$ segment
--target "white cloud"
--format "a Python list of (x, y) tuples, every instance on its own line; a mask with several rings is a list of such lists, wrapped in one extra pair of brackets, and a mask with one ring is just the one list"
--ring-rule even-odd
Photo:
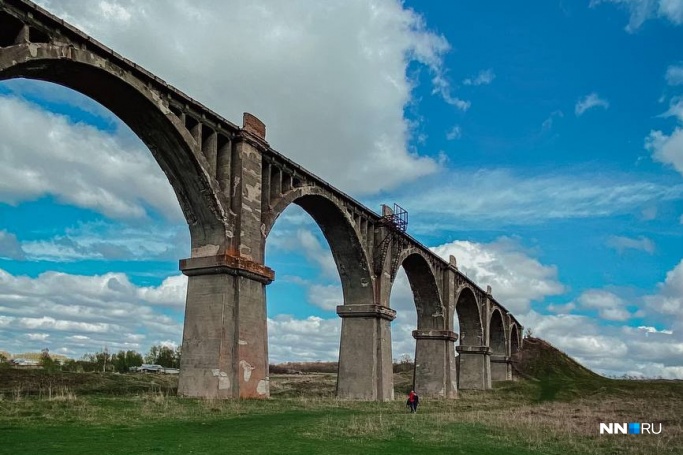
[[(412, 91), (416, 83), (406, 74), (409, 64), (418, 63), (430, 72), (435, 93), (459, 109), (466, 109), (470, 104), (453, 95), (443, 67), (443, 58), (450, 46), (444, 37), (430, 31), (421, 16), (394, 0), (335, 2), (302, 1), (293, 3), (240, 1), (227, 3), (203, 2), (152, 2), (108, 1), (106, 11), (83, 0), (68, 2), (44, 0), (41, 4), (209, 106), (227, 118), (238, 122), (244, 110), (255, 114), (267, 124), (269, 141), (275, 148), (341, 189), (359, 194), (380, 191), (434, 172), (438, 165), (434, 160), (408, 148), (412, 131), (403, 109), (412, 101)], [(225, 26), (225, 17), (230, 17), (230, 26)], [(318, 153), (323, 143), (327, 153)]]
[(681, 260), (676, 267), (667, 273), (665, 281), (658, 285), (658, 294), (647, 296), (645, 299), (648, 309), (666, 316), (678, 317), (681, 322), (683, 322), (682, 314), (683, 316), (683, 260)]
[(670, 65), (667, 69), (665, 76), (665, 78), (668, 84), (673, 86), (678, 85), (683, 85), (683, 64), (679, 64), (677, 65)]
[(548, 310), (554, 313), (565, 314), (571, 313), (575, 308), (576, 310), (576, 305), (573, 301), (565, 304), (552, 304), (547, 306)]
[(660, 131), (651, 131), (645, 142), (645, 147), (651, 152), (654, 159), (662, 163), (670, 165), (679, 173), (683, 174), (683, 128), (677, 127), (669, 136)]
[(312, 284), (308, 287), (307, 298), (310, 303), (323, 309), (329, 311), (335, 311), (338, 305), (343, 305), (343, 295), (341, 287), (337, 285), (330, 285)]
[(462, 135), (461, 127), (459, 125), (455, 125), (446, 133), (446, 137), (449, 141), (457, 139), (461, 137)]
[(527, 314), (519, 316), (525, 327), (531, 328), (535, 336), (543, 338), (587, 367), (601, 374), (621, 376), (625, 374), (640, 377), (662, 377), (670, 379), (683, 379), (683, 366), (680, 361), (683, 350), (683, 333), (666, 329), (655, 329), (651, 327), (607, 326), (601, 325), (593, 318), (581, 315), (542, 315), (532, 311)]
[(606, 243), (608, 247), (616, 249), (621, 254), (626, 250), (631, 249), (643, 251), (653, 254), (655, 250), (654, 242), (650, 239), (643, 236), (636, 238), (631, 238), (623, 236), (612, 236), (608, 238)]
[(313, 316), (303, 319), (297, 319), (289, 315), (279, 315), (268, 319), (269, 349), (269, 362), (274, 363), (279, 363), (287, 361), (336, 361), (338, 357), (341, 332), (341, 318), (324, 319)]
[(0, 258), (20, 260), (25, 259), (25, 253), (15, 235), (5, 230), (0, 230)]
[(176, 225), (149, 221), (142, 226), (98, 221), (99, 222), (81, 223), (74, 227), (66, 229), (64, 233), (51, 238), (21, 242), (22, 250), (28, 260), (63, 262), (86, 260), (172, 260), (189, 256), (190, 242), (188, 229), (184, 223)]
[(650, 333), (659, 333), (668, 335), (672, 335), (674, 331), (668, 330), (659, 330), (654, 327), (648, 326), (639, 326), (638, 329), (644, 332), (645, 332), (646, 335)]
[(621, 5), (629, 10), (630, 16), (629, 24), (626, 26), (626, 30), (631, 33), (636, 31), (646, 20), (657, 18), (661, 18), (669, 21), (676, 25), (683, 24), (683, 0), (591, 0), (591, 7), (601, 3), (612, 3)]
[(669, 109), (664, 113), (660, 116), (666, 118), (673, 117), (677, 118), (681, 122), (683, 122), (683, 97), (673, 97), (670, 101)]
[(478, 73), (476, 77), (463, 80), (463, 85), (474, 85), (472, 86), (486, 85), (490, 84), (495, 78), (495, 75), (492, 69), (486, 69), (488, 70), (483, 70)]
[(180, 322), (184, 305), (186, 289), (186, 278), (180, 275), (168, 277), (158, 286), (140, 287), (131, 283), (125, 274), (112, 273), (96, 276), (83, 276), (54, 272), (46, 272), (34, 278), (23, 276), (14, 276), (0, 269), (0, 345), (10, 351), (39, 350), (48, 346), (52, 352), (62, 349), (71, 355), (77, 356), (108, 346), (112, 349), (127, 349), (146, 350), (154, 339), (166, 340), (176, 338), (180, 341), (182, 326)]
[(492, 225), (530, 225), (551, 220), (605, 217), (620, 214), (640, 214), (641, 210), (660, 200), (680, 199), (683, 194), (683, 185), (634, 180), (632, 176), (619, 174), (592, 174), (579, 171), (562, 175), (553, 174), (526, 176), (503, 169), (461, 169), (450, 173), (442, 179), (431, 179), (427, 182), (411, 185), (410, 190), (396, 195), (411, 215), (411, 232), (420, 234), (451, 231), (464, 228), (485, 228)]
[(578, 301), (584, 308), (597, 309), (601, 318), (606, 320), (615, 321), (626, 321), (631, 317), (631, 313), (626, 308), (626, 303), (620, 297), (613, 293), (608, 291), (592, 289), (584, 292), (579, 296)]
[(565, 288), (557, 279), (557, 272), (556, 267), (541, 264), (538, 260), (528, 255), (517, 241), (513, 239), (502, 237), (493, 242), (486, 244), (463, 241), (456, 241), (430, 249), (448, 261), (450, 254), (456, 257), (459, 269), (481, 286), (491, 285), (493, 290), (493, 297), (514, 314), (524, 313), (529, 310), (531, 301), (541, 301), (546, 297), (563, 293)]
[(267, 255), (271, 248), (277, 250), (288, 252), (302, 253), (310, 261), (315, 264), (322, 278), (326, 280), (333, 280), (336, 284), (340, 282), (338, 270), (330, 249), (319, 228), (314, 223), (310, 217), (303, 221), (306, 228), (297, 227), (303, 225), (297, 222), (284, 226), (279, 223), (272, 230), (267, 243), (268, 246)]
[(601, 97), (596, 93), (594, 92), (578, 100), (575, 106), (575, 115), (580, 116), (589, 109), (597, 107), (601, 107), (605, 109), (609, 109), (609, 102)]
[[(654, 159), (659, 162), (670, 165), (681, 174), (683, 174), (683, 128), (679, 126), (669, 135), (659, 130), (651, 130), (645, 141), (645, 148), (651, 152)], [(669, 109), (659, 116), (665, 118), (674, 117), (683, 125), (683, 98), (679, 97), (673, 97), (670, 102)]]
[(46, 195), (54, 195), (58, 201), (84, 208), (91, 209), (113, 218), (139, 218), (145, 216), (146, 210), (145, 205), (149, 205), (168, 218), (178, 220), (182, 219), (182, 214), (170, 184), (150, 153), (139, 140), (134, 141), (124, 133), (113, 135), (104, 133), (91, 126), (73, 123), (63, 116), (46, 112), (37, 106), (13, 97), (0, 96), (0, 154), (3, 158), (3, 165), (0, 169), (0, 201), (12, 205)]

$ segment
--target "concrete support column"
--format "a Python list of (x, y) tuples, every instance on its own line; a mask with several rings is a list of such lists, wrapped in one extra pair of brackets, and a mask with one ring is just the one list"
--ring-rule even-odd
[(340, 344), (339, 365), (337, 388), (337, 397), (342, 399), (373, 400), (385, 401), (394, 399), (390, 322), (395, 318), (396, 312), (388, 307), (371, 304), (361, 305), (342, 305), (337, 307), (337, 314), (343, 318)]
[(490, 359), (491, 381), (498, 381), (511, 380), (511, 361), (510, 357), (504, 355), (491, 354)]
[(467, 389), (482, 390), (486, 390), (491, 388), (490, 362), (490, 348), (486, 346), (458, 346), (456, 349), (459, 354), (459, 358), (458, 372), (459, 378), (458, 385), (461, 390)]
[(273, 281), (274, 273), (265, 266), (226, 254), (220, 256), (200, 257), (182, 260), (179, 268), (189, 277), (178, 393), (182, 396), (210, 398), (269, 398), (268, 376), (267, 323), (265, 301), (265, 285)]
[(414, 388), (420, 396), (438, 398), (457, 398), (457, 393), (456, 379), (450, 375), (455, 371), (454, 364), (453, 347), (458, 335), (452, 331), (446, 330), (416, 330), (411, 333), (416, 340), (414, 383)]

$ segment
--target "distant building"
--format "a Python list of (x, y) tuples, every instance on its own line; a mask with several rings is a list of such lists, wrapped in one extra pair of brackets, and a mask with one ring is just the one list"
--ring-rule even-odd
[(36, 369), (41, 368), (39, 361), (28, 359), (22, 358), (10, 359), (10, 364), (16, 368), (29, 369)]

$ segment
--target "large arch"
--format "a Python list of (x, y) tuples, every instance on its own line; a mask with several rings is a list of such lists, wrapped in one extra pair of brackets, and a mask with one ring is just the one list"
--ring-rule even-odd
[(329, 246), (341, 280), (344, 304), (337, 307), (337, 314), (342, 317), (337, 384), (336, 392), (339, 398), (379, 400), (393, 400), (393, 387), (390, 322), (394, 316), (392, 310), (376, 305), (375, 292), (370, 264), (360, 236), (346, 210), (341, 207), (330, 194), (323, 189), (315, 187), (300, 187), (289, 191), (277, 198), (268, 211), (264, 212), (262, 230), (266, 236), (270, 233), (276, 220), (290, 204), (296, 204), (309, 214), (320, 228)]
[[(0, 44), (0, 80), (23, 78), (54, 83), (76, 91), (96, 101), (115, 115), (135, 133), (148, 148), (171, 184), (190, 230), (192, 260), (181, 260), (181, 266), (188, 279), (183, 335), (183, 352), (178, 391), (180, 395), (222, 397), (267, 395), (267, 360), (259, 347), (259, 332), (240, 331), (239, 319), (251, 320), (251, 327), (266, 326), (257, 302), (269, 277), (251, 283), (251, 274), (235, 269), (245, 261), (228, 256), (232, 250), (234, 216), (231, 220), (226, 211), (227, 201), (199, 145), (183, 120), (172, 111), (163, 93), (157, 90), (165, 84), (132, 64), (99, 48), (93, 49), (68, 42), (63, 35), (55, 39), (59, 44), (50, 43), (50, 37), (36, 34), (37, 42), (9, 43), (3, 35)], [(249, 349), (231, 349), (226, 355), (223, 345), (231, 342), (238, 331), (240, 337), (250, 341)], [(255, 365), (250, 384), (238, 379), (239, 367), (245, 358), (244, 365)], [(3, 25), (17, 19), (4, 13), (0, 18)], [(31, 41), (34, 28), (22, 26)], [(233, 290), (241, 286), (249, 295), (239, 295)], [(220, 370), (225, 376), (213, 373)]]
[(463, 286), (457, 294), (456, 303), (456, 312), (459, 324), (459, 331), (460, 345), (456, 348), (459, 355), (457, 359), (458, 385), (459, 389), (490, 389), (489, 358), (489, 349), (485, 342), (480, 308), (480, 304), (473, 289), (468, 286)]
[(90, 52), (67, 45), (57, 45), (39, 42), (19, 44), (0, 48), (0, 80), (22, 78), (46, 81), (67, 87), (93, 99), (109, 110), (126, 124), (145, 143), (171, 183), (191, 232), (193, 250), (199, 249), (208, 244), (215, 245), (215, 253), (225, 249), (227, 226), (224, 210), (225, 204), (216, 183), (207, 173), (208, 165), (189, 133), (159, 97), (137, 78)]
[(509, 346), (510, 348), (510, 355), (513, 356), (519, 351), (520, 347), (520, 335), (518, 327), (516, 323), (511, 324), (509, 340), (510, 340)]
[[(415, 340), (415, 360), (412, 386), (421, 396), (439, 398), (455, 398), (457, 394), (454, 361), (454, 348), (455, 334), (447, 324), (447, 311), (443, 303), (440, 282), (431, 264), (420, 250), (413, 248), (407, 248), (401, 252), (395, 263), (403, 268), (412, 293), (416, 317), (416, 329), (412, 331), (412, 336)], [(387, 290), (387, 300), (389, 300), (394, 281)]]
[(491, 314), (489, 325), (489, 345), (492, 354), (505, 355), (507, 351), (506, 335), (504, 325), (502, 312), (498, 308), (494, 308)]
[(434, 272), (424, 256), (414, 251), (410, 251), (403, 254), (398, 262), (403, 268), (407, 276), (412, 293), (417, 313), (417, 330), (423, 330), (435, 329), (438, 330), (445, 330), (445, 312)]
[(263, 218), (263, 231), (267, 241), (267, 237), (277, 219), (290, 204), (296, 204), (309, 214), (320, 228), (330, 248), (341, 279), (345, 305), (374, 302), (374, 290), (372, 285), (373, 281), (369, 261), (358, 234), (351, 220), (343, 209), (336, 204), (324, 191), (313, 187), (302, 187), (290, 191), (281, 197), (275, 205)]
[(459, 335), (460, 346), (484, 346), (483, 326), (481, 318), (480, 306), (473, 290), (465, 285), (460, 291), (457, 296), (456, 303), (456, 312), (458, 320), (460, 333)]
[(491, 379), (494, 381), (508, 380), (508, 364), (506, 336), (503, 315), (499, 308), (494, 308), (491, 314), (488, 327), (489, 341), (489, 345), (491, 356)]

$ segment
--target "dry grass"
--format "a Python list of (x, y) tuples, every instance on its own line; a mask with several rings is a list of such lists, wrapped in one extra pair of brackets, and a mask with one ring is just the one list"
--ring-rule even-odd
[[(334, 399), (335, 376), (327, 374), (311, 375), (272, 375), (273, 400), (202, 400), (178, 399), (168, 388), (149, 383), (149, 391), (119, 396), (88, 395), (68, 387), (47, 385), (41, 389), (7, 388), (0, 397), (0, 424), (28, 427), (47, 424), (107, 427), (116, 425), (143, 426), (156, 423), (221, 421), (259, 416), (287, 424), (288, 420), (301, 415), (308, 419), (297, 435), (321, 444), (334, 440), (368, 443), (379, 441), (388, 445), (400, 439), (441, 446), (458, 447), (468, 438), (475, 444), (484, 438), (496, 447), (522, 447), (535, 453), (552, 454), (683, 454), (683, 383), (611, 381), (597, 377), (559, 382), (560, 392), (551, 400), (544, 401), (542, 381), (523, 381), (505, 384), (495, 390), (486, 392), (464, 391), (457, 400), (422, 400), (417, 414), (409, 414), (405, 408), (403, 395), (397, 394), (396, 401), (384, 403), (344, 401)], [(599, 435), (599, 422), (662, 422), (662, 435)]]

